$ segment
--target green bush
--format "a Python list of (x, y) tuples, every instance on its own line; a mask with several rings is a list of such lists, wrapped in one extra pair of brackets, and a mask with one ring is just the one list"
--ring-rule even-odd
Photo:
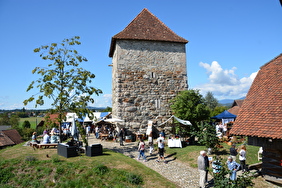
[(127, 181), (132, 184), (139, 185), (143, 183), (143, 180), (141, 176), (131, 173), (127, 173), (126, 178), (127, 176)]
[(108, 170), (107, 166), (100, 164), (102, 165), (99, 165), (94, 168), (93, 169), (94, 173), (98, 175), (103, 175), (109, 171), (109, 168)]
[(214, 176), (214, 187), (219, 188), (242, 188), (251, 187), (255, 184), (252, 181), (253, 178), (254, 180), (254, 176), (249, 172), (242, 174), (244, 175), (237, 176), (237, 179), (233, 181), (229, 178), (230, 171), (227, 167), (225, 163), (222, 159), (220, 159), (217, 165), (221, 166), (220, 167), (219, 173), (215, 174), (213, 174)]
[(31, 126), (30, 122), (27, 120), (25, 120), (22, 125), (23, 128), (30, 128)]

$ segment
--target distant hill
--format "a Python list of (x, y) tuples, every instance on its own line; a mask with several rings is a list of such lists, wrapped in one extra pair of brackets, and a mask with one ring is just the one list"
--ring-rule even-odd
[(108, 107), (94, 107), (88, 106), (87, 108), (94, 111), (101, 111), (106, 109)]
[[(93, 111), (94, 111), (98, 112), (106, 109), (108, 107), (94, 107), (88, 106), (87, 108)], [(10, 110), (0, 109), (0, 113), (9, 112), (19, 112), (17, 111), (21, 112), (23, 110), (21, 109), (14, 109)], [(24, 111), (28, 112), (33, 111), (44, 112), (50, 109), (27, 109)]]
[(243, 98), (235, 99), (227, 99), (219, 100), (218, 102), (222, 105), (227, 106), (231, 106), (234, 101), (235, 100), (239, 100), (247, 98), (245, 97), (241, 97)]

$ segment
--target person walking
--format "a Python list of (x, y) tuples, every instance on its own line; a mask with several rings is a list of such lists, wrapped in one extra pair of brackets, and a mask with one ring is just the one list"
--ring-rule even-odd
[(145, 163), (147, 160), (146, 161), (145, 148), (145, 143), (143, 139), (140, 139), (139, 147), (138, 148), (139, 154), (137, 160), (140, 160), (141, 155), (143, 158)]
[(95, 135), (98, 140), (100, 136), (99, 135), (99, 127), (97, 125), (95, 128)]
[(206, 183), (207, 183), (207, 179), (208, 167), (209, 167), (208, 162), (207, 155), (206, 151), (200, 151), (200, 156), (199, 154), (197, 162), (198, 164), (198, 169), (200, 177), (199, 184), (200, 187), (203, 188), (204, 188)]
[(164, 157), (164, 147), (165, 149), (164, 137), (162, 137), (161, 133), (160, 135), (156, 142), (158, 143), (158, 153), (159, 155), (157, 160), (156, 161), (156, 162), (160, 162), (161, 158), (164, 162), (164, 163), (168, 163), (167, 162)]
[(152, 131), (151, 131), (148, 137), (149, 147), (149, 152), (151, 156), (154, 149), (153, 140), (153, 135)]
[(232, 156), (230, 156), (228, 157), (227, 166), (230, 171), (230, 180), (234, 180), (232, 181), (236, 180), (236, 176), (237, 172), (240, 168), (240, 164), (236, 163), (233, 159)]
[(244, 144), (241, 148), (241, 150), (239, 152), (239, 158), (240, 164), (242, 171), (242, 172), (246, 172), (247, 171), (246, 162), (246, 147)]
[(119, 136), (120, 146), (124, 146), (123, 142), (125, 134), (125, 132), (123, 128), (122, 127), (119, 133)]

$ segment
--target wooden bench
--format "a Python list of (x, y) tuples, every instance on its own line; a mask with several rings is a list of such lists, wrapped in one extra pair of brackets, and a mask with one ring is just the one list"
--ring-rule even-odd
[(29, 144), (32, 148), (33, 146), (33, 149), (38, 148), (38, 144), (35, 142), (30, 142)]
[(58, 143), (52, 143), (48, 144), (37, 144), (38, 148), (42, 149), (43, 145), (45, 148), (49, 148), (50, 146), (57, 147)]

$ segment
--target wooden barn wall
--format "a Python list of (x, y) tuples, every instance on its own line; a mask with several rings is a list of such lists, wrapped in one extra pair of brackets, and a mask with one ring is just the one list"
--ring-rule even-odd
[(252, 137), (248, 137), (248, 145), (260, 146), (261, 147), (266, 148), (264, 147), (275, 149), (282, 150), (282, 139), (272, 139), (268, 138)]
[(278, 178), (282, 178), (282, 140), (280, 139), (263, 138), (255, 137), (248, 137), (248, 144), (251, 145), (263, 147), (262, 167), (262, 173), (265, 175), (273, 176)]
[[(266, 175), (269, 175), (274, 176), (280, 178), (282, 178), (282, 149), (278, 150), (279, 149), (273, 149), (266, 147), (264, 147), (263, 150), (262, 167), (262, 173)], [(281, 148), (281, 145), (280, 146)]]

